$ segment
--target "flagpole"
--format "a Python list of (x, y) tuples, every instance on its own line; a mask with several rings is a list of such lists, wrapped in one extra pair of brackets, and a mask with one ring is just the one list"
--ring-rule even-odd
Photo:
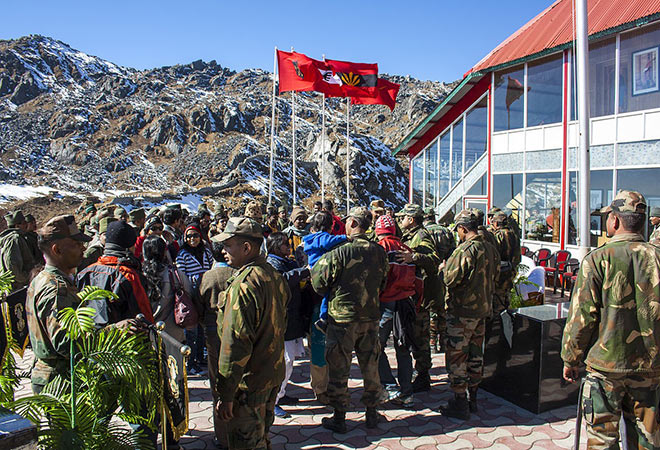
[(346, 214), (348, 214), (350, 210), (350, 97), (347, 97), (346, 100), (347, 113), (346, 120), (346, 159)]
[[(325, 198), (325, 166), (326, 158), (324, 142), (325, 142), (325, 95), (323, 92), (322, 97), (322, 122), (321, 145), (322, 158), (321, 161), (321, 201), (324, 202)], [(322, 58), (325, 62), (325, 56), (323, 53)]]
[[(296, 172), (297, 174), (296, 165), (296, 127), (295, 120), (296, 116), (295, 109), (295, 91), (291, 91), (292, 115), (292, 204), (296, 204), (297, 198), (297, 187)], [(294, 50), (293, 45), (291, 48), (291, 52), (295, 51)]]
[(269, 180), (268, 199), (268, 204), (271, 204), (272, 199), (273, 183), (273, 173), (274, 151), (274, 146), (275, 142), (274, 138), (275, 128), (276, 94), (277, 66), (277, 48), (275, 45), (274, 52), (274, 66), (273, 75), (272, 98), (272, 110), (271, 125), (270, 148)]

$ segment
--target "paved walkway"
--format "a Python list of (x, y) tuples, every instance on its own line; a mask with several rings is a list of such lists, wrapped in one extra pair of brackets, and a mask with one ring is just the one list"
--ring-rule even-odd
[[(387, 421), (380, 423), (377, 429), (367, 430), (364, 424), (364, 408), (359, 401), (362, 390), (361, 374), (354, 357), (349, 386), (355, 411), (347, 414), (348, 434), (334, 434), (320, 426), (321, 418), (331, 415), (332, 410), (316, 402), (309, 386), (309, 363), (307, 359), (297, 360), (287, 394), (301, 399), (299, 405), (283, 407), (292, 415), (288, 419), (276, 419), (270, 438), (274, 449), (450, 449), (477, 448), (500, 449), (570, 449), (574, 443), (575, 407), (567, 407), (535, 415), (481, 389), (479, 403), (480, 411), (465, 423), (441, 416), (437, 411), (440, 405), (452, 397), (444, 367), (444, 355), (434, 355), (432, 375), (433, 388), (430, 393), (416, 394), (414, 409), (408, 410), (386, 405), (382, 412)], [(190, 406), (190, 431), (180, 442), (183, 449), (213, 449), (213, 430), (211, 410), (211, 398), (208, 379), (197, 377), (189, 377)], [(30, 394), (29, 380), (25, 380), (16, 392), (19, 397)], [(31, 366), (32, 354), (28, 351), (20, 365), (23, 370)], [(387, 354), (394, 365), (394, 355), (391, 349)], [(583, 429), (581, 443), (583, 448), (586, 441)]]

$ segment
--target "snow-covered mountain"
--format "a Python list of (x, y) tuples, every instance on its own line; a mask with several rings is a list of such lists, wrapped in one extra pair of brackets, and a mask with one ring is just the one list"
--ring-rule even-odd
[[(44, 185), (75, 192), (86, 192), (115, 189), (149, 192), (181, 192), (203, 188), (217, 196), (237, 200), (267, 194), (269, 166), (272, 74), (261, 70), (231, 71), (215, 62), (198, 62), (143, 71), (122, 67), (71, 48), (64, 43), (44, 36), (29, 36), (14, 40), (0, 41), (0, 179), (1, 183)], [(407, 182), (404, 168), (391, 155), (391, 149), (440, 102), (451, 86), (444, 83), (419, 81), (407, 77), (380, 75), (402, 85), (394, 113), (384, 106), (351, 106), (351, 195), (357, 205), (379, 197), (398, 207), (405, 202)], [(343, 205), (345, 193), (346, 129), (346, 104), (344, 99), (329, 99), (326, 104), (326, 138), (321, 146), (321, 96), (315, 93), (296, 94), (296, 140), (298, 193), (302, 199), (320, 194), (320, 161), (324, 149), (327, 155), (326, 184), (331, 197)], [(277, 98), (274, 184), (278, 203), (290, 203), (292, 172), (292, 94), (286, 93)]]

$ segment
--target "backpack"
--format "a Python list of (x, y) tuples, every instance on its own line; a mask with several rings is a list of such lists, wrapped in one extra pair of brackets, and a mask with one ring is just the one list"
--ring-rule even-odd
[(174, 293), (174, 318), (176, 325), (183, 328), (190, 329), (196, 327), (199, 322), (199, 314), (190, 295), (183, 289), (183, 286), (179, 277), (178, 270), (174, 269), (174, 277), (172, 274), (172, 270), (169, 271), (169, 277)]

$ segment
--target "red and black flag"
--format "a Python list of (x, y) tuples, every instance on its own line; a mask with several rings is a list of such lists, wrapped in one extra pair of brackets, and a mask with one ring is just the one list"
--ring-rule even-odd
[(277, 52), (279, 75), (279, 93), (291, 91), (312, 91), (316, 90), (316, 84), (321, 81), (320, 67), (322, 62), (308, 57), (304, 54), (293, 52), (287, 52), (278, 50)]
[(396, 104), (396, 98), (401, 85), (379, 78), (378, 78), (376, 90), (376, 95), (373, 97), (368, 97), (364, 96), (351, 98), (351, 104), (381, 104), (386, 105), (393, 111)]
[(369, 63), (356, 63), (344, 61), (332, 60), (327, 60), (323, 62), (327, 67), (322, 73), (324, 81), (335, 86), (339, 86), (339, 96), (334, 93), (338, 91), (334, 87), (328, 95), (346, 97), (374, 97), (377, 93), (378, 71), (378, 65)]
[(510, 109), (511, 105), (522, 96), (524, 92), (524, 88), (521, 82), (518, 80), (509, 76), (508, 76), (505, 102), (507, 110)]

